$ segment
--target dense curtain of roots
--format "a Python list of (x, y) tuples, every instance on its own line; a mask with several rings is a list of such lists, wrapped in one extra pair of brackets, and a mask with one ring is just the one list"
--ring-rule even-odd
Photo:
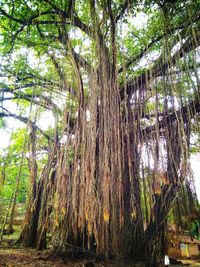
[[(168, 34), (163, 41), (163, 54), (161, 59), (153, 68), (137, 78), (130, 84), (125, 85), (123, 95), (120, 94), (115, 60), (116, 56), (114, 34), (114, 24), (111, 33), (113, 38), (112, 49), (109, 56), (105, 47), (103, 38), (97, 29), (95, 33), (97, 49), (98, 67), (96, 71), (92, 71), (89, 76), (89, 95), (84, 98), (84, 90), (81, 75), (81, 71), (76, 60), (72, 58), (79, 93), (78, 102), (77, 118), (73, 131), (67, 133), (68, 140), (65, 146), (61, 148), (58, 163), (54, 219), (55, 223), (54, 244), (57, 251), (66, 253), (69, 244), (89, 250), (111, 257), (116, 256), (140, 255), (145, 251), (146, 255), (151, 255), (148, 265), (156, 264), (156, 259), (165, 254), (165, 235), (166, 219), (179, 191), (187, 176), (189, 153), (189, 142), (191, 130), (191, 119), (199, 110), (199, 84), (191, 81), (193, 74), (186, 65), (183, 72), (174, 70), (173, 66), (179, 67), (186, 59), (188, 46), (197, 47), (199, 43), (199, 35), (193, 30), (196, 39), (188, 37), (188, 43), (185, 47), (185, 52), (176, 47), (172, 55), (173, 43), (168, 40)], [(194, 97), (191, 102), (187, 103), (180, 85), (182, 79), (186, 79), (186, 83), (194, 90)], [(69, 124), (70, 118), (66, 111), (64, 118), (64, 129)], [(154, 105), (154, 109), (148, 114), (147, 100)], [(69, 147), (74, 151), (73, 160), (69, 159)], [(141, 125), (146, 118), (147, 126)], [(195, 51), (190, 56), (195, 58)], [(177, 39), (175, 43), (182, 41)], [(175, 102), (180, 99), (179, 104)]]

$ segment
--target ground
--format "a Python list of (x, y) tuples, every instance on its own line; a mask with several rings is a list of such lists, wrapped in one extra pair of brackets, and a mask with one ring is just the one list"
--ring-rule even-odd
[[(42, 258), (45, 257), (45, 253), (39, 252), (36, 251), (31, 249), (15, 248), (0, 248), (0, 267), (15, 267), (19, 266), (34, 267), (52, 267), (50, 266), (59, 267), (83, 267), (85, 263), (85, 261), (69, 262), (64, 263), (61, 259), (48, 259), (46, 260)], [(95, 263), (95, 267), (142, 267), (142, 265), (129, 262), (105, 263), (100, 262), (102, 263)], [(200, 260), (184, 260), (182, 265), (172, 265), (175, 267), (184, 266), (196, 267), (200, 267)]]
[[(60, 259), (42, 259), (43, 257), (45, 258), (45, 254), (43, 253), (36, 252), (35, 250), (18, 248), (17, 249), (13, 248), (11, 249), (1, 248), (0, 251), (0, 267), (13, 267), (17, 266), (36, 267), (49, 267), (53, 266), (58, 267), (80, 267), (84, 266), (84, 262), (69, 262), (65, 263)], [(104, 265), (98, 265), (99, 267)]]
[[(0, 267), (39, 267), (83, 267), (86, 261), (78, 261), (72, 262), (68, 261), (64, 263), (62, 259), (54, 259), (45, 257), (50, 253), (47, 251), (42, 252), (32, 249), (27, 249), (8, 245), (11, 244), (18, 239), (20, 231), (20, 226), (15, 226), (15, 232), (11, 235), (5, 235), (1, 243), (0, 252)], [(130, 261), (120, 261), (116, 262), (101, 262), (95, 263), (95, 267), (143, 267), (141, 263), (134, 263)], [(196, 267), (200, 267), (200, 259), (198, 260), (184, 260), (182, 265), (171, 265), (175, 267), (185, 266)]]
[[(61, 259), (45, 259), (46, 253), (38, 252), (32, 249), (14, 248), (0, 248), (0, 267), (15, 267), (19, 266), (34, 267), (52, 267), (50, 266), (59, 267), (82, 267), (84, 266), (86, 261), (77, 261), (73, 262), (69, 261), (64, 263)], [(127, 263), (124, 265), (125, 264), (121, 262), (115, 263), (105, 263), (101, 262), (99, 263), (95, 263), (95, 267), (119, 267), (123, 266), (132, 267), (142, 267), (141, 264), (135, 264)]]

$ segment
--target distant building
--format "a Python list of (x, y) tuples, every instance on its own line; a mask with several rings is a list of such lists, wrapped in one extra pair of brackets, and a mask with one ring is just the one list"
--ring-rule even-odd
[(169, 226), (168, 233), (168, 253), (169, 257), (175, 258), (188, 257), (188, 258), (191, 257), (199, 256), (200, 254), (200, 241), (195, 238), (191, 237), (188, 232), (181, 233), (181, 229), (173, 225), (171, 226)]

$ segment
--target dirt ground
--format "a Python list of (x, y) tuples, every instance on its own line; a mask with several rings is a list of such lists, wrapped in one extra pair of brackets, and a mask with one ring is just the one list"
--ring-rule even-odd
[[(7, 244), (11, 244), (19, 238), (20, 231), (20, 227), (18, 228), (14, 227), (16, 231), (11, 235), (4, 237), (0, 247), (0, 267), (25, 267), (23, 266), (30, 267), (53, 267), (51, 266), (58, 267), (83, 267), (87, 261), (78, 261), (72, 262), (68, 261), (64, 263), (62, 259), (54, 259), (50, 258), (45, 260), (48, 252), (47, 251), (43, 252), (39, 252), (33, 249), (28, 249), (17, 247), (11, 247)], [(95, 263), (95, 267), (144, 267), (140, 264), (136, 264), (131, 262), (125, 262), (119, 261), (121, 262), (109, 263), (101, 262)]]
[[(39, 253), (34, 250), (30, 249), (7, 249), (1, 248), (0, 251), (0, 267), (15, 267), (20, 266), (33, 267), (49, 267), (53, 266), (58, 267), (82, 267), (84, 266), (84, 262), (68, 262), (64, 263), (61, 259), (46, 259), (48, 260), (43, 259), (44, 256), (44, 259), (46, 255), (42, 253)], [(105, 265), (97, 265), (98, 267), (102, 266), (103, 267)]]
[[(87, 261), (71, 261), (63, 262), (63, 260), (59, 259), (53, 259), (51, 258), (45, 259), (46, 254), (41, 252), (36, 252), (36, 251), (32, 249), (16, 248), (0, 248), (0, 267), (15, 267), (20, 266), (33, 267), (53, 267), (51, 266), (58, 267), (84, 267), (86, 262), (89, 262)], [(101, 262), (95, 263), (95, 267), (143, 267), (140, 263), (136, 264), (131, 262), (108, 262), (110, 263)]]
[[(37, 251), (31, 249), (15, 248), (0, 248), (0, 267), (15, 267), (19, 266), (34, 267), (53, 267), (51, 266), (58, 267), (84, 267), (86, 261), (80, 261), (72, 262), (68, 261), (64, 263), (63, 260), (59, 259), (45, 259), (46, 254), (41, 252), (37, 252)], [(138, 264), (127, 262), (104, 263), (100, 262), (102, 263), (95, 263), (95, 267), (142, 267), (142, 265), (138, 263)], [(181, 265), (170, 265), (176, 267), (185, 266), (196, 267), (200, 267), (200, 260), (183, 260)]]

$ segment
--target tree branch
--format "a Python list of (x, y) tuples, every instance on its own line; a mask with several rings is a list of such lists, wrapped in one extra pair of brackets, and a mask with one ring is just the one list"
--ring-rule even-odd
[(119, 13), (115, 18), (115, 23), (117, 23), (122, 17), (127, 9), (131, 4), (131, 0), (125, 0), (125, 2), (120, 6), (121, 10), (120, 9)]
[(18, 86), (17, 86), (12, 89), (8, 87), (1, 89), (0, 90), (1, 91), (5, 93), (13, 93), (17, 90), (29, 88), (36, 86), (40, 86), (48, 88), (49, 85), (55, 85), (50, 83), (49, 84), (47, 83), (36, 83), (32, 82), (34, 83), (28, 83), (24, 85)]
[[(51, 0), (43, 0), (43, 2), (45, 2), (49, 4), (54, 10), (56, 14), (62, 17), (62, 18), (70, 20), (71, 25), (73, 25), (77, 27), (90, 36), (91, 35), (91, 31), (90, 27), (83, 23), (78, 17), (79, 16), (75, 16), (75, 14), (71, 14), (71, 16), (70, 18), (70, 13), (68, 13), (65, 11), (61, 9), (53, 3), (52, 2)], [(72, 20), (71, 18), (72, 17)]]
[[(25, 100), (31, 102), (32, 102), (37, 105), (49, 110), (53, 110), (52, 111), (56, 110), (60, 113), (61, 113), (61, 109), (47, 97), (37, 94), (39, 95), (23, 94), (19, 94), (15, 93), (14, 96), (10, 97), (0, 97), (0, 101), (3, 102), (3, 101), (20, 100), (18, 99)], [(43, 100), (44, 100), (44, 102), (35, 100), (35, 98), (39, 98)]]
[[(192, 38), (193, 37), (189, 37), (185, 42), (175, 54), (171, 57), (164, 61), (162, 55), (160, 56), (152, 68), (148, 70), (144, 73), (139, 76), (135, 79), (127, 83), (126, 86), (121, 88), (120, 91), (121, 100), (125, 99), (124, 98), (124, 95), (125, 91), (128, 96), (129, 96), (136, 91), (143, 91), (147, 90), (146, 86), (149, 81), (158, 77), (161, 75), (161, 76), (165, 75), (170, 66), (175, 64), (177, 60), (178, 59), (182, 58), (186, 54), (198, 47), (200, 44), (200, 38), (197, 38), (195, 43)], [(200, 37), (200, 35), (197, 31), (197, 36), (199, 36)]]
[(18, 115), (11, 113), (6, 109), (3, 107), (0, 108), (6, 112), (8, 113), (6, 113), (0, 112), (0, 117), (12, 117), (26, 124), (30, 124), (33, 128), (33, 129), (37, 130), (49, 141), (51, 140), (50, 136), (47, 134), (37, 126), (35, 122), (33, 122), (29, 119), (20, 115)]
[[(141, 52), (126, 63), (124, 67), (123, 66), (118, 70), (118, 74), (124, 71), (124, 69), (125, 69), (129, 68), (132, 64), (141, 59), (153, 46), (155, 44), (165, 37), (167, 33), (163, 33), (165, 34), (160, 35), (153, 39), (151, 41)], [(188, 23), (184, 25), (184, 24), (180, 26), (175, 27), (172, 29), (170, 29), (170, 34), (178, 30), (186, 29), (186, 28), (199, 21), (200, 20), (200, 16), (197, 16), (197, 18), (191, 22)]]
[(196, 99), (190, 102), (189, 103), (188, 105), (184, 106), (177, 110), (167, 116), (163, 116), (163, 119), (161, 120), (157, 123), (151, 126), (149, 126), (145, 128), (140, 131), (141, 140), (142, 140), (144, 136), (146, 141), (148, 137), (149, 139), (155, 134), (156, 136), (156, 132), (159, 128), (159, 130), (164, 130), (166, 125), (168, 125), (173, 122), (178, 120), (183, 120), (184, 123), (188, 122), (193, 117), (200, 112), (200, 104), (199, 97), (196, 98)]

